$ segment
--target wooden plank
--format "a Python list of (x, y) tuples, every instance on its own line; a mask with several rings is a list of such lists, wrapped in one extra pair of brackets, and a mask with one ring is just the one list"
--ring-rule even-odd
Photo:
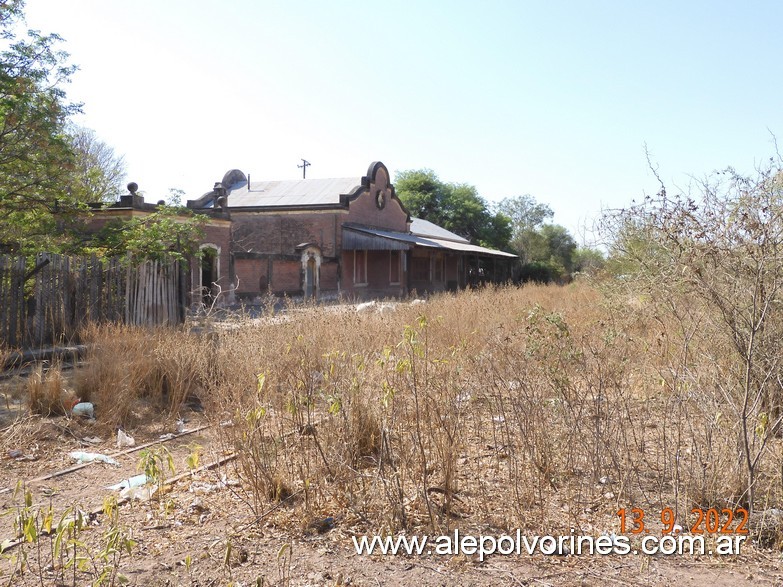
[(96, 255), (92, 254), (89, 260), (88, 269), (91, 307), (90, 308), (90, 321), (95, 322), (99, 320), (102, 305), (101, 302), (101, 288), (100, 284), (101, 276), (101, 270), (100, 263)]
[(16, 257), (13, 264), (13, 268), (11, 272), (10, 313), (11, 322), (10, 327), (9, 345), (12, 347), (18, 347), (23, 345), (22, 332), (22, 322), (21, 318), (24, 299), (24, 284), (23, 279), (25, 272), (25, 261), (24, 257)]
[(0, 343), (4, 344), (8, 344), (9, 332), (9, 297), (8, 295), (10, 287), (8, 276), (8, 266), (10, 262), (9, 256), (5, 255), (0, 255)]

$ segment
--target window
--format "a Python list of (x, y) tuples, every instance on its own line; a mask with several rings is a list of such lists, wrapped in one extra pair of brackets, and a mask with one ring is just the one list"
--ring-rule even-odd
[(411, 279), (415, 281), (430, 281), (430, 257), (413, 257), (411, 260), (410, 267)]
[(354, 285), (367, 285), (367, 251), (356, 250), (354, 253)]
[(400, 284), (400, 252), (393, 249), (390, 253), (390, 274), (389, 280), (390, 284)]
[(444, 257), (440, 252), (433, 258), (434, 268), (434, 282), (443, 282), (444, 278)]

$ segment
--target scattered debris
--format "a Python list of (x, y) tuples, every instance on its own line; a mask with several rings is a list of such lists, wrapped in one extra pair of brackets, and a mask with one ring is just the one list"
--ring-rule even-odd
[(86, 463), (98, 461), (117, 466), (121, 465), (114, 459), (106, 455), (98, 453), (94, 453), (75, 451), (68, 454), (79, 463)]
[(306, 528), (306, 532), (311, 533), (316, 533), (321, 534), (325, 533), (334, 528), (335, 522), (335, 518), (331, 517), (319, 518), (313, 520), (308, 524)]
[(120, 493), (120, 498), (129, 501), (149, 501), (157, 491), (158, 487), (154, 485), (145, 485), (138, 487), (130, 487), (123, 489)]
[(180, 434), (184, 433), (186, 429), (185, 426), (185, 421), (181, 418), (177, 420), (176, 425), (176, 431), (179, 435)]
[(358, 312), (363, 312), (368, 311), (372, 309), (377, 305), (377, 301), (368, 301), (370, 302), (366, 302), (356, 305), (355, 307), (355, 311)]
[(197, 497), (193, 501), (188, 508), (188, 512), (192, 514), (201, 514), (209, 510), (203, 503), (201, 499)]
[(102, 438), (95, 436), (91, 436), (93, 437), (85, 437), (80, 440), (80, 442), (84, 445), (95, 445), (100, 444), (104, 441), (103, 440)]
[(74, 405), (71, 410), (71, 414), (75, 417), (82, 417), (90, 419), (95, 419), (94, 410), (94, 405), (90, 402), (79, 402)]
[(138, 475), (125, 479), (114, 485), (106, 487), (106, 489), (117, 491), (120, 491), (128, 488), (139, 487), (153, 481), (143, 473)]
[(214, 484), (201, 481), (193, 481), (190, 485), (189, 489), (190, 493), (203, 494), (211, 493), (226, 487), (239, 485), (238, 480), (227, 479), (226, 474), (221, 474), (220, 480)]
[(136, 443), (134, 438), (126, 433), (121, 429), (117, 429), (117, 448), (133, 447)]
[(8, 453), (8, 458), (18, 461), (34, 461), (39, 460), (37, 456), (33, 454), (26, 454), (22, 451), (17, 449), (9, 449), (7, 455)]
[(456, 407), (460, 408), (471, 401), (472, 395), (468, 392), (463, 392), (465, 393), (458, 394), (456, 398)]

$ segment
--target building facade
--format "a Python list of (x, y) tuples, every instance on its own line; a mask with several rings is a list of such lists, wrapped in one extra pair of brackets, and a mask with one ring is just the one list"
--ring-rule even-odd
[(231, 170), (205, 196), (187, 203), (188, 208), (227, 224), (215, 224), (205, 240), (201, 262), (193, 270), (194, 285), (207, 295), (213, 295), (216, 285), (233, 302), (252, 302), (267, 294), (323, 299), (342, 297), (365, 299), (404, 296), (414, 291), (421, 293), (454, 290), (483, 281), (503, 281), (509, 278), (515, 255), (474, 245), (465, 239), (425, 220), (412, 218), (396, 194), (387, 168), (382, 162), (372, 162), (365, 176), (339, 179), (311, 179), (254, 182), (240, 170)]

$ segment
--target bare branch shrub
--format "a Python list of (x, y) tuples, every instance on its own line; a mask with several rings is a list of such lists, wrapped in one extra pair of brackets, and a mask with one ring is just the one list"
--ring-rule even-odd
[[(664, 186), (656, 197), (647, 197), (641, 204), (607, 215), (605, 226), (614, 247), (615, 271), (626, 286), (615, 290), (642, 301), (660, 324), (670, 347), (678, 351), (667, 354), (668, 371), (661, 374), (661, 385), (666, 389), (675, 437), (666, 435), (667, 473), (678, 481), (685, 470), (698, 472), (687, 481), (695, 503), (714, 502), (721, 493), (735, 504), (756, 508), (757, 481), (770, 445), (783, 420), (781, 365), (778, 344), (783, 327), (779, 314), (783, 276), (783, 175), (773, 161), (750, 178), (728, 169), (698, 183), (698, 195), (669, 197)], [(743, 478), (742, 486), (732, 486), (732, 471)], [(735, 435), (727, 444), (725, 432)], [(735, 463), (727, 469), (726, 460)]]

